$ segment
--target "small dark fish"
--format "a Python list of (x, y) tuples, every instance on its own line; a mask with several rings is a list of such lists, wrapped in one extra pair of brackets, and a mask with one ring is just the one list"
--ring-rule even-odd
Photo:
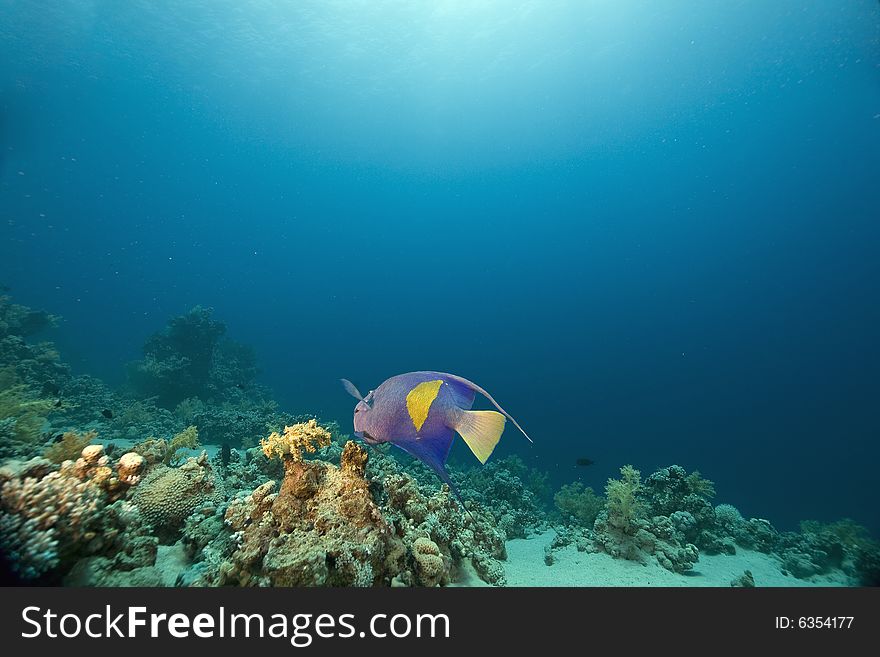
[(57, 407), (61, 407), (62, 403), (62, 401), (59, 397), (54, 404), (54, 407), (59, 408)]
[(596, 463), (592, 460), (588, 458), (578, 458), (576, 461), (576, 465), (582, 467), (590, 466)]
[(53, 438), (53, 442), (57, 443), (62, 441), (64, 436), (64, 433), (59, 433)]
[(229, 443), (225, 442), (221, 445), (220, 453), (221, 461), (224, 467), (228, 465), (230, 461), (231, 449)]
[(105, 409), (101, 411), (101, 415), (106, 418), (108, 419), (112, 419), (113, 417), (113, 412), (109, 409)]
[(42, 387), (42, 394), (48, 396), (57, 396), (60, 392), (60, 387), (52, 381), (46, 381)]
[(234, 386), (240, 389), (243, 389), (245, 387), (244, 384), (240, 383), (239, 383)]
[(113, 443), (108, 443), (110, 444), (107, 444), (104, 451), (108, 456), (112, 455), (115, 451), (117, 446)]

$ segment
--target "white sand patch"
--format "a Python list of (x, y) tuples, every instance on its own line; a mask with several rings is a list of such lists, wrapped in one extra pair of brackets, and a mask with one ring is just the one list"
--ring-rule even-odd
[(489, 587), (490, 585), (481, 579), (469, 558), (464, 558), (460, 564), (454, 581), (448, 586), (457, 587)]
[(544, 546), (549, 545), (556, 535), (552, 530), (528, 539), (515, 539), (507, 543), (508, 560), (504, 564), (508, 586), (542, 587), (565, 586), (591, 586), (596, 587), (617, 586), (678, 587), (696, 586), (711, 587), (729, 587), (731, 580), (739, 577), (746, 570), (750, 570), (758, 587), (846, 586), (855, 584), (843, 573), (837, 572), (804, 580), (782, 574), (780, 559), (769, 555), (739, 548), (736, 555), (701, 555), (693, 570), (685, 575), (669, 572), (651, 559), (647, 565), (612, 557), (604, 553), (578, 552), (573, 544), (554, 552), (555, 563), (548, 567), (544, 561)]
[(172, 545), (162, 545), (158, 546), (156, 561), (155, 566), (161, 574), (163, 586), (170, 587), (175, 586), (178, 576), (184, 572), (189, 566), (189, 560), (186, 554), (186, 550), (181, 540)]

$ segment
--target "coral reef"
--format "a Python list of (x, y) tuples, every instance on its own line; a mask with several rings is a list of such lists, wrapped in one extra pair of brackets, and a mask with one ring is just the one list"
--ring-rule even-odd
[[(702, 554), (732, 554), (742, 548), (772, 554), (787, 575), (818, 583), (843, 574), (864, 585), (880, 585), (880, 546), (854, 521), (804, 522), (798, 532), (779, 531), (766, 519), (745, 517), (730, 503), (713, 506), (714, 484), (697, 473), (672, 464), (646, 477), (629, 465), (607, 484), (604, 497), (578, 481), (551, 492), (548, 473), (527, 466), (519, 457), (496, 458), (480, 468), (451, 461), (451, 477), (465, 501), (463, 506), (424, 464), (387, 444), (364, 448), (349, 439), (337, 423), (282, 412), (266, 390), (254, 382), (257, 371), (254, 351), (224, 337), (226, 327), (202, 307), (172, 320), (144, 346), (144, 358), (129, 367), (129, 388), (114, 390), (92, 376), (72, 376), (51, 342), (30, 342), (34, 334), (53, 325), (56, 318), (0, 298), (0, 459), (0, 536), (0, 567), (9, 581), (75, 585), (212, 585), (445, 586), (475, 575), (492, 585), (504, 585), (505, 541), (553, 528), (556, 532), (542, 557), (552, 567), (566, 546), (646, 563), (653, 560), (672, 572), (686, 573)], [(755, 586), (747, 570), (730, 586)], [(211, 452), (187, 459), (205, 442)]]
[(556, 507), (565, 521), (573, 522), (586, 527), (592, 527), (599, 513), (604, 505), (604, 501), (601, 497), (596, 495), (591, 487), (584, 487), (581, 482), (575, 482), (563, 486), (554, 496), (554, 502)]
[(697, 470), (689, 474), (679, 465), (672, 465), (655, 472), (647, 478), (641, 492), (641, 498), (647, 507), (650, 516), (666, 516), (670, 517), (682, 542), (692, 543), (707, 554), (732, 553), (736, 550), (731, 541), (725, 539), (717, 532), (715, 512), (710, 500), (716, 493), (712, 482), (703, 478)]
[[(266, 467), (259, 459), (281, 460), (285, 474), (279, 486), (274, 479), (233, 497), (222, 517), (219, 506), (204, 506), (187, 519), (183, 539), (191, 554), (201, 556), (181, 580), (190, 586), (206, 584), (336, 586), (407, 585), (435, 586), (451, 583), (466, 560), (487, 581), (503, 584), (503, 571), (498, 560), (504, 557), (504, 536), (493, 528), (494, 518), (472, 501), (469, 512), (463, 511), (447, 488), (427, 496), (410, 475), (400, 473), (388, 456), (378, 452), (386, 476), (380, 482), (366, 477), (370, 456), (364, 448), (348, 440), (338, 451), (333, 449), (331, 431), (312, 420), (274, 432), (261, 443), (262, 456), (247, 452), (251, 468)], [(316, 454), (318, 449), (339, 456), (339, 466), (320, 460), (304, 460), (304, 454)], [(239, 479), (247, 469), (240, 455), (226, 466)], [(221, 519), (225, 521), (226, 531), (219, 531)]]
[(201, 447), (196, 426), (191, 425), (182, 431), (174, 435), (168, 444), (163, 460), (166, 465), (177, 465), (183, 457), (182, 452), (189, 450), (195, 450)]
[(62, 405), (52, 408), (50, 416), (54, 424), (63, 430), (81, 430), (87, 427), (97, 430), (104, 436), (109, 436), (114, 432), (110, 430), (121, 425), (117, 417), (115, 422), (103, 416), (101, 412), (107, 409), (121, 410), (124, 403), (120, 395), (112, 390), (99, 379), (86, 375), (68, 377), (55, 391)]
[(264, 442), (264, 451), (285, 461), (285, 478), (276, 494), (274, 481), (267, 482), (247, 496), (234, 499), (225, 514), (226, 522), (236, 534), (238, 547), (218, 573), (218, 583), (234, 583), (242, 585), (314, 586), (321, 585), (367, 586), (380, 582), (388, 569), (395, 570), (393, 560), (400, 557), (401, 550), (395, 549), (392, 530), (370, 495), (369, 486), (363, 476), (367, 452), (353, 443), (347, 444), (339, 467), (320, 461), (302, 461), (302, 450), (314, 451), (314, 443), (329, 439), (329, 432), (313, 423), (288, 428), (284, 435), (274, 434)]
[(196, 398), (189, 398), (178, 404), (174, 412), (175, 417), (185, 423), (198, 426), (200, 434), (205, 442), (218, 445), (228, 444), (232, 447), (251, 447), (258, 444), (260, 439), (266, 435), (267, 430), (295, 423), (297, 418), (278, 412), (277, 405), (272, 399), (262, 399), (262, 394), (257, 388), (253, 388), (251, 397), (242, 396), (234, 401), (208, 404)]
[(67, 460), (72, 460), (77, 458), (87, 446), (91, 444), (97, 437), (97, 433), (93, 431), (87, 433), (81, 434), (72, 431), (64, 433), (44, 451), (43, 456), (47, 459), (54, 463), (59, 464)]
[[(382, 508), (385, 515), (393, 525), (396, 533), (407, 547), (406, 570), (396, 577), (396, 583), (427, 585), (450, 583), (455, 577), (454, 568), (467, 560), (482, 579), (491, 584), (502, 585), (506, 579), (500, 561), (506, 558), (504, 533), (498, 526), (494, 515), (480, 503), (467, 502), (468, 511), (463, 511), (445, 485), (439, 492), (427, 496), (413, 477), (406, 473), (387, 476), (382, 483), (385, 499)], [(446, 569), (440, 576), (425, 580), (413, 561), (413, 544), (418, 537), (430, 538), (445, 558)]]
[[(188, 399), (211, 400), (217, 403), (228, 401), (237, 402), (250, 393), (257, 371), (255, 354), (249, 347), (223, 337), (226, 331), (225, 324), (212, 318), (212, 309), (197, 306), (185, 314), (171, 319), (165, 328), (149, 337), (143, 347), (144, 358), (129, 364), (127, 369), (130, 386), (138, 398), (154, 398), (159, 406), (173, 410)], [(180, 412), (188, 412), (186, 404)]]
[(119, 398), (117, 410), (113, 417), (104, 423), (107, 428), (104, 434), (111, 438), (135, 441), (141, 441), (144, 436), (171, 436), (181, 431), (188, 425), (177, 419), (171, 411), (157, 406), (152, 399), (142, 400), (134, 400), (127, 397)]
[(46, 421), (46, 417), (56, 404), (51, 400), (41, 398), (25, 384), (19, 382), (19, 378), (11, 366), (0, 368), (0, 457), (19, 456), (33, 456), (43, 440), (42, 429)]
[(696, 545), (681, 541), (681, 530), (670, 517), (661, 515), (650, 517), (646, 515), (650, 507), (643, 502), (644, 493), (639, 471), (626, 465), (621, 470), (621, 480), (610, 479), (606, 487), (606, 508), (598, 515), (594, 527), (597, 546), (613, 556), (643, 562), (652, 554), (660, 565), (669, 570), (681, 573), (690, 570), (699, 557)]
[(41, 310), (34, 310), (28, 307), (13, 303), (9, 295), (0, 295), (0, 338), (11, 336), (27, 337), (57, 325), (59, 318)]
[(805, 521), (801, 523), (801, 533), (785, 532), (778, 534), (773, 549), (782, 559), (784, 568), (794, 576), (803, 579), (808, 579), (815, 575), (824, 574), (836, 569), (847, 573), (862, 585), (873, 586), (880, 584), (880, 545), (870, 537), (866, 529), (850, 519), (843, 519), (826, 525), (815, 521)]
[(152, 465), (160, 463), (172, 466), (179, 465), (187, 453), (202, 448), (196, 426), (190, 426), (177, 433), (169, 439), (150, 437), (134, 445), (133, 451), (142, 456), (146, 463)]
[(129, 364), (128, 373), (131, 386), (140, 397), (155, 397), (159, 405), (172, 409), (185, 398), (203, 396), (206, 391), (211, 368), (214, 349), (226, 329), (224, 324), (213, 319), (211, 309), (196, 307), (185, 314), (171, 319), (165, 329), (150, 336), (145, 343), (143, 349), (144, 358)]
[(471, 468), (462, 475), (452, 475), (465, 499), (477, 501), (493, 518), (498, 529), (502, 531), (505, 539), (524, 538), (544, 523), (544, 516), (538, 496), (526, 486), (521, 476), (527, 476), (528, 472), (520, 459), (514, 457), (491, 462), (479, 468)]
[(112, 501), (124, 495), (135, 482), (121, 480), (99, 444), (85, 447), (77, 461), (66, 460), (57, 471), (47, 459), (32, 459), (26, 462), (8, 460), (0, 469), (0, 546), (8, 569), (23, 580), (62, 575), (81, 556), (113, 552), (120, 563), (134, 552), (140, 552), (156, 540), (145, 535), (145, 528), (139, 521), (136, 510), (123, 500)]
[(31, 342), (29, 338), (57, 325), (59, 318), (41, 310), (36, 310), (11, 302), (9, 295), (0, 295), (0, 368), (11, 367), (18, 380), (36, 393), (41, 392), (48, 387), (44, 396), (49, 396), (62, 386), (69, 376), (69, 367), (60, 362), (59, 353), (50, 342)]

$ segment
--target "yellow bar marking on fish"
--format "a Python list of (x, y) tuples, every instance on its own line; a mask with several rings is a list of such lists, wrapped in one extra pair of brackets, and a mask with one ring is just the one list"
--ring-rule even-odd
[(443, 383), (442, 379), (424, 382), (417, 385), (407, 394), (406, 401), (407, 409), (415, 427), (417, 432), (420, 430), (427, 418), (432, 404), (438, 394), (440, 387)]

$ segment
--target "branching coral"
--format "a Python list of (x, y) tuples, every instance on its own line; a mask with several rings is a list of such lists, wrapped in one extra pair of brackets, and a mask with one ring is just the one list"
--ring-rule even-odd
[(715, 488), (713, 482), (702, 477), (699, 471), (695, 470), (686, 476), (686, 483), (690, 493), (708, 499), (712, 499), (715, 495)]
[(0, 474), (0, 546), (11, 566), (23, 579), (33, 579), (59, 566), (63, 551), (81, 550), (87, 541), (94, 537), (93, 526), (98, 522), (103, 504), (102, 491), (93, 481), (78, 477), (73, 462), (67, 461), (59, 471), (45, 473), (45, 461), (33, 460), (17, 470), (8, 467)]
[(148, 465), (160, 463), (171, 466), (176, 466), (182, 461), (187, 451), (192, 450), (197, 450), (202, 447), (196, 427), (192, 426), (176, 434), (169, 440), (151, 437), (134, 445), (133, 451), (142, 456)]

